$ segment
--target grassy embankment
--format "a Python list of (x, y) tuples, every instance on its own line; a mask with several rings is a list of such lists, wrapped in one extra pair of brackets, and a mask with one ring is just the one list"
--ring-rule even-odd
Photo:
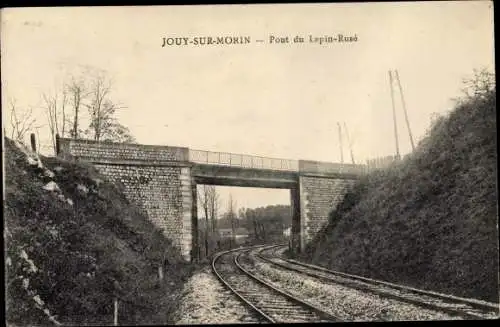
[(345, 198), (343, 202), (330, 216), (330, 222), (302, 254), (302, 259), (336, 270), (446, 293), (498, 302), (498, 242), (497, 215), (496, 88), (483, 96), (477, 96), (460, 104), (447, 116), (437, 120), (413, 153), (388, 169), (371, 174), (362, 180)]
[[(42, 158), (38, 163), (34, 155), (9, 139), (4, 139), (5, 193), (4, 211), (7, 284), (6, 301), (7, 322), (16, 325), (51, 325), (50, 318), (62, 323), (101, 324), (113, 323), (113, 297), (119, 297), (119, 324), (165, 324), (170, 322), (170, 316), (175, 304), (175, 298), (184, 281), (193, 271), (194, 267), (182, 261), (178, 252), (156, 227), (148, 221), (146, 215), (126, 200), (119, 185), (110, 184), (89, 165), (71, 163), (55, 158)], [(160, 282), (158, 276), (158, 267), (165, 265), (164, 280)]]

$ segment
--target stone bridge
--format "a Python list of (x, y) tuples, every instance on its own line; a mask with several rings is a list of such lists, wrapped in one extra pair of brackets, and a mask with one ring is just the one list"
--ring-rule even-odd
[(178, 246), (186, 259), (191, 260), (191, 251), (197, 250), (197, 222), (196, 185), (203, 184), (290, 189), (292, 213), (292, 244), (294, 251), (299, 252), (328, 221), (328, 214), (342, 199), (344, 195), (358, 177), (366, 172), (366, 166), (312, 161), (279, 159), (228, 153), (203, 151), (179, 147), (116, 143), (60, 138), (58, 156), (72, 160), (83, 160), (91, 163), (112, 182), (120, 182), (124, 185), (127, 198), (144, 209), (153, 223), (163, 230), (164, 234)]

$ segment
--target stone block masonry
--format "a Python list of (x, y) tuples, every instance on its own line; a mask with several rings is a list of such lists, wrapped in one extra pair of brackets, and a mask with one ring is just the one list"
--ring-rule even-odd
[(312, 240), (312, 239), (328, 222), (330, 212), (336, 208), (339, 203), (343, 200), (344, 196), (353, 185), (355, 181), (354, 179), (343, 179), (312, 176), (300, 176), (299, 181), (301, 205), (300, 204), (301, 218), (301, 248), (304, 249), (306, 244)]
[[(179, 172), (180, 180), (180, 188), (181, 208), (181, 213), (179, 216), (181, 219), (181, 223), (182, 229), (181, 234), (176, 235), (181, 235), (180, 244), (181, 251), (183, 256), (187, 258), (191, 256), (190, 252), (192, 248), (193, 244), (193, 234), (192, 232), (193, 218), (192, 214), (193, 202), (197, 200), (192, 198), (192, 187), (191, 168), (187, 167), (182, 167)], [(178, 226), (180, 224), (175, 224)]]
[[(327, 224), (330, 212), (342, 201), (344, 196), (356, 179), (367, 171), (365, 166), (301, 160), (287, 170), (273, 168), (273, 166), (247, 167), (241, 163), (233, 165), (203, 162), (190, 162), (190, 152), (189, 148), (162, 146), (100, 142), (85, 140), (60, 139), (58, 156), (71, 160), (84, 160), (92, 163), (105, 176), (112, 182), (123, 184), (126, 197), (141, 208), (152, 222), (163, 231), (164, 235), (169, 238), (187, 260), (193, 259), (191, 253), (198, 251), (197, 242), (197, 235), (196, 183), (204, 184), (280, 188), (289, 188), (291, 192), (291, 202), (293, 210), (292, 229), (292, 246), (299, 251)], [(217, 157), (225, 157), (228, 153), (220, 153)], [(258, 162), (262, 157), (250, 157)], [(235, 154), (235, 158), (244, 158)]]
[(77, 159), (91, 162), (101, 174), (114, 183), (119, 183), (123, 185), (125, 195), (129, 201), (135, 204), (145, 212), (149, 218), (180, 251), (186, 260), (190, 260), (190, 253), (192, 245), (192, 209), (193, 203), (191, 181), (191, 165), (188, 161), (188, 148), (99, 142), (84, 140), (61, 139), (59, 156), (68, 159)]
[(183, 219), (183, 206), (184, 202), (182, 190), (182, 183), (180, 178), (182, 167), (159, 167), (137, 166), (128, 166), (105, 164), (94, 163), (94, 165), (100, 173), (107, 177), (113, 183), (120, 182), (125, 188), (124, 193), (128, 200), (137, 205), (144, 210), (151, 221), (164, 232), (164, 235), (185, 252), (190, 250), (183, 249), (179, 235), (182, 235), (185, 221)]
[(115, 161), (120, 160), (123, 162), (146, 162), (149, 164), (158, 164), (175, 161), (180, 162), (187, 162), (189, 157), (189, 152), (188, 148), (163, 146), (104, 142), (100, 142), (89, 140), (60, 139), (61, 148), (59, 156), (64, 157), (74, 157), (83, 159), (87, 159), (91, 161), (98, 160), (110, 159)]

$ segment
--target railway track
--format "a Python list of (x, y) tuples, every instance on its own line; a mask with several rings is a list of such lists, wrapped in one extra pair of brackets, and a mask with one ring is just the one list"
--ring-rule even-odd
[(334, 284), (339, 284), (359, 290), (376, 294), (383, 297), (389, 298), (419, 306), (420, 307), (443, 312), (455, 316), (466, 319), (479, 319), (498, 318), (499, 310), (498, 304), (491, 303), (472, 299), (466, 299), (434, 292), (426, 291), (404, 286), (335, 271), (285, 258), (282, 255), (282, 251), (286, 249), (286, 245), (265, 246), (253, 251), (254, 259), (263, 261), (284, 270), (291, 271), (321, 280), (323, 282)]
[(246, 305), (255, 313), (255, 322), (260, 323), (320, 322), (333, 322), (339, 320), (330, 314), (282, 290), (278, 289), (250, 272), (240, 264), (241, 256), (252, 249), (246, 249), (238, 249), (222, 252), (215, 256), (212, 262), (212, 269), (214, 273), (225, 286), (229, 289)]

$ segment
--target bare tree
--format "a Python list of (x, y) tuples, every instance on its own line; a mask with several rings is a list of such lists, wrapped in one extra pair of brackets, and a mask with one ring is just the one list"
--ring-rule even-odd
[(20, 110), (16, 104), (16, 100), (11, 99), (9, 102), (10, 110), (10, 125), (11, 129), (10, 133), (11, 139), (15, 140), (19, 142), (24, 143), (26, 135), (31, 129), (36, 128), (35, 124), (36, 120), (33, 116), (33, 111), (31, 107), (26, 110)]
[(236, 208), (236, 204), (232, 197), (232, 194), (229, 194), (228, 206), (228, 210), (227, 213), (230, 220), (232, 233), (232, 242), (234, 245), (236, 238), (236, 223), (235, 218), (236, 220), (236, 214), (235, 212)]
[(98, 141), (134, 142), (134, 140), (128, 128), (120, 124), (115, 117), (116, 111), (125, 107), (113, 102), (110, 97), (112, 82), (103, 74), (96, 74), (90, 84), (89, 95), (90, 99), (89, 103), (85, 104), (88, 110), (90, 117), (90, 124), (86, 132), (91, 138)]
[(208, 257), (209, 248), (209, 244), (213, 239), (217, 226), (217, 219), (219, 203), (219, 195), (216, 190), (215, 186), (209, 185), (202, 185), (198, 194), (199, 201), (203, 211), (205, 215), (205, 240), (206, 254)]
[(260, 238), (259, 232), (260, 228), (260, 226), (256, 218), (256, 211), (255, 209), (245, 208), (241, 208), (239, 211), (239, 215), (240, 219), (245, 220), (246, 220), (246, 225), (249, 230), (249, 231), (253, 229), (253, 236), (255, 240), (259, 240)]
[(58, 133), (60, 137), (65, 137), (67, 132), (68, 119), (66, 113), (68, 98), (66, 90), (63, 90), (61, 94), (59, 94), (56, 92), (52, 94), (46, 93), (42, 94), (43, 101), (44, 103), (44, 107), (47, 118), (50, 134), (53, 147), (55, 154), (56, 150), (56, 136)]
[(209, 239), (208, 241), (209, 235), (209, 200), (207, 194), (207, 190), (208, 186), (207, 185), (203, 185), (201, 186), (201, 190), (198, 195), (198, 196), (200, 203), (205, 215), (205, 227), (204, 231), (205, 239), (205, 256), (208, 257), (209, 253)]
[(113, 110), (112, 103), (107, 99), (109, 95), (111, 88), (111, 83), (105, 79), (102, 75), (98, 75), (92, 82), (91, 89), (91, 103), (87, 105), (91, 119), (90, 129), (91, 129), (94, 135), (94, 140), (99, 141), (102, 135), (103, 123), (109, 115), (111, 110)]
[(217, 228), (217, 220), (219, 204), (219, 195), (216, 190), (215, 186), (212, 185), (207, 188), (207, 192), (206, 195), (208, 198), (208, 207), (209, 205), (211, 224), (212, 231), (214, 234)]
[(254, 231), (256, 241), (261, 239), (259, 231), (260, 230), (258, 221), (257, 220), (254, 212), (251, 213), (251, 214)]
[[(132, 142), (134, 141), (129, 129), (119, 123), (115, 116), (117, 111), (125, 107), (118, 104), (111, 99), (112, 82), (103, 72), (88, 67), (84, 72), (72, 76), (63, 83), (62, 88), (62, 92), (48, 93), (43, 93), (43, 102), (48, 121), (48, 123), (54, 149), (55, 149), (55, 135), (58, 134), (62, 137), (80, 138), (83, 136), (99, 141)], [(82, 129), (82, 118), (89, 118), (89, 122), (87, 127)], [(88, 110), (89, 117), (82, 117), (85, 112), (84, 108)]]
[(238, 212), (238, 216), (240, 220), (244, 221), (248, 219), (246, 215), (247, 210), (245, 209), (247, 208), (241, 207), (243, 208), (239, 208)]
[(70, 82), (66, 83), (65, 88), (69, 96), (69, 101), (71, 105), (73, 113), (73, 117), (72, 126), (69, 132), (71, 137), (77, 139), (79, 135), (80, 131), (80, 119), (81, 109), (84, 104), (85, 99), (89, 96), (89, 92), (86, 85), (84, 78), (77, 78), (74, 76), (72, 76)]

